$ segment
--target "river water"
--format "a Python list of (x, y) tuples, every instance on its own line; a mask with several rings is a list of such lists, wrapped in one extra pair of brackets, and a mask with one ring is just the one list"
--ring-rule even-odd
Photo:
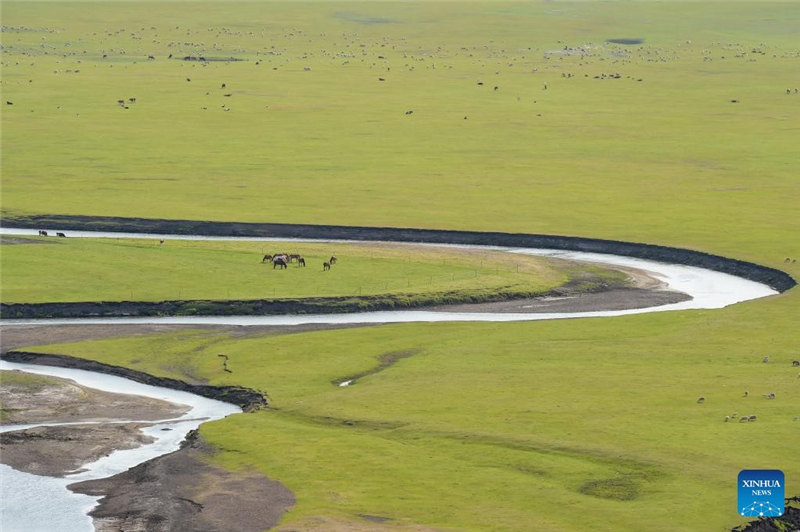
[[(656, 307), (611, 311), (559, 313), (492, 313), (413, 311), (393, 311), (358, 313), (279, 316), (237, 316), (15, 320), (1, 320), (0, 325), (153, 323), (168, 324), (296, 325), (310, 323), (335, 324), (464, 321), (514, 321), (615, 316), (660, 311), (721, 308), (735, 303), (773, 295), (778, 293), (765, 285), (730, 275), (700, 268), (604, 254), (540, 249), (518, 249), (484, 246), (456, 246), (498, 250), (508, 252), (568, 259), (644, 270), (665, 283), (668, 289), (683, 292), (691, 296), (690, 300)], [(85, 514), (96, 502), (95, 498), (71, 493), (64, 487), (72, 482), (109, 476), (126, 470), (136, 464), (177, 449), (186, 432), (198, 426), (200, 421), (166, 422), (174, 430), (167, 432), (161, 430), (165, 425), (155, 425), (147, 433), (159, 438), (158, 443), (126, 451), (117, 451), (87, 467), (88, 471), (63, 479), (58, 479), (25, 474), (1, 465), (2, 499), (0, 525), (1, 531), (92, 531), (91, 519)], [(76, 370), (0, 362), (0, 369), (23, 369), (30, 372), (70, 378), (90, 387), (123, 393), (134, 393), (195, 406), (184, 418), (198, 418), (217, 419), (238, 411), (238, 407), (185, 393), (143, 385), (125, 379)], [(179, 240), (217, 240), (322, 242), (327, 240), (272, 238), (250, 238), (69, 231), (68, 237), (121, 238), (145, 238)], [(0, 235), (38, 235), (36, 230), (0, 228)], [(54, 233), (57, 229), (45, 228)], [(425, 244), (404, 244), (414, 246)]]
[[(110, 392), (141, 395), (190, 406), (191, 410), (179, 418), (156, 422), (142, 432), (157, 439), (154, 443), (127, 450), (119, 450), (93, 463), (83, 466), (84, 471), (61, 478), (46, 477), (17, 471), (8, 466), (0, 464), (0, 531), (5, 532), (80, 532), (93, 530), (92, 520), (87, 514), (99, 498), (74, 493), (66, 489), (67, 485), (79, 481), (104, 478), (123, 472), (140, 463), (176, 450), (189, 431), (197, 428), (202, 422), (222, 418), (242, 410), (228, 403), (205, 398), (189, 393), (146, 385), (118, 377), (80, 370), (0, 361), (0, 370), (21, 370), (31, 373), (67, 378), (89, 387)], [(20, 426), (1, 426), (0, 432), (25, 428)], [(53, 425), (58, 423), (42, 423), (32, 426)]]

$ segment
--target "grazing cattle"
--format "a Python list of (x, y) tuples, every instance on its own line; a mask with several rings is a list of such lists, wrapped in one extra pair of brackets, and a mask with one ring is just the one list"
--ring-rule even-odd
[(279, 267), (282, 269), (286, 269), (288, 265), (287, 261), (282, 257), (276, 257), (274, 258), (273, 259), (273, 269)]
[(338, 259), (337, 258), (336, 256), (331, 256), (329, 263), (332, 265), (336, 263)]
[(134, 97), (128, 98), (129, 102), (134, 103), (136, 102), (136, 98)]
[(414, 111), (412, 110), (409, 110), (405, 111), (406, 116), (407, 115), (409, 115), (413, 114)]
[(793, 366), (796, 367), (800, 366), (800, 360), (793, 360), (792, 363)]
[(776, 394), (773, 392), (772, 392), (768, 394), (762, 394), (763, 396), (764, 397), (768, 399), (774, 399), (776, 398)]
[(9, 105), (13, 105), (13, 102), (9, 101), (6, 101), (6, 104)]
[(154, 60), (156, 58), (152, 55), (148, 55), (148, 59), (150, 60)]
[(306, 266), (305, 261), (303, 257), (299, 257), (298, 260), (298, 265), (304, 267)]
[(768, 363), (770, 359), (769, 356), (764, 356), (762, 360), (763, 363)]
[(701, 404), (705, 402), (705, 397), (702, 396), (698, 398), (697, 401), (698, 404)]
[(749, 421), (749, 417), (747, 416), (741, 416), (739, 420), (740, 423), (744, 422), (748, 422)]
[(757, 416), (755, 415), (750, 415), (748, 419), (751, 422), (753, 422), (757, 420)]
[(327, 271), (330, 270), (331, 266), (329, 262), (324, 262), (323, 265), (323, 271)]
[(265, 254), (263, 258), (262, 259), (262, 263), (272, 261), (273, 257), (273, 256), (269, 254)]
[(39, 230), (38, 233), (39, 236), (48, 236), (48, 235), (47, 231), (41, 230)]
[(56, 235), (58, 237), (66, 237), (66, 235), (62, 232), (57, 232)]

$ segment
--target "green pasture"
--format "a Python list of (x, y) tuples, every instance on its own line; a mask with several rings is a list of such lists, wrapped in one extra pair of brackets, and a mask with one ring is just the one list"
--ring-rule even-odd
[[(797, 234), (796, 200), (800, 191), (796, 174), (800, 94), (784, 94), (800, 85), (800, 58), (796, 36), (800, 13), (794, 2), (405, 2), (216, 2), (10, 2), (3, 2), (2, 210), (5, 218), (34, 213), (500, 230), (608, 237), (704, 249), (772, 263), (800, 253), (798, 239), (770, 238), (771, 233)], [(642, 44), (630, 45), (606, 43), (606, 39), (643, 38)], [(187, 56), (241, 61), (182, 61)]]
[[(485, 250), (381, 244), (307, 243), (167, 240), (163, 245), (156, 239), (98, 239), (38, 237), (22, 238), (2, 239), (0, 258), (0, 293), (3, 302), (150, 301), (202, 299), (219, 300), (241, 300), (349, 296), (384, 294), (419, 296), (432, 302), (443, 293), (467, 295), (479, 299), (502, 294), (530, 295), (541, 294), (571, 281), (581, 281), (587, 291), (599, 283), (624, 285), (628, 276), (622, 272), (555, 259), (549, 259)], [(302, 255), (306, 262), (306, 268), (293, 261), (286, 269), (275, 269), (274, 264), (261, 262), (264, 255), (283, 252)], [(328, 272), (323, 266), (335, 254), (337, 261)]]
[[(800, 125), (800, 10), (795, 2), (218, 2), (2, 3), (2, 212), (5, 225), (31, 214), (107, 215), (181, 219), (439, 228), (564, 234), (686, 247), (777, 267), (800, 277), (799, 159)], [(290, 487), (298, 504), (284, 519), (285, 528), (312, 528), (317, 516), (355, 525), (463, 530), (724, 530), (745, 522), (736, 515), (736, 474), (747, 467), (783, 469), (787, 494), (799, 495), (800, 383), (797, 373), (799, 300), (796, 290), (719, 310), (671, 312), (615, 318), (496, 324), (409, 324), (277, 335), (228, 336), (216, 330), (38, 347), (187, 380), (254, 387), (268, 393), (273, 408), (204, 425), (201, 434), (221, 451), (213, 459), (228, 468), (256, 468)], [(175, 266), (154, 288), (138, 287), (133, 298), (170, 299), (191, 289), (232, 299), (244, 280), (267, 297), (277, 277), (311, 293), (321, 266), (275, 273), (259, 263), (261, 250), (219, 244), (69, 243), (1, 246), (3, 299), (97, 297), (108, 288), (85, 273), (108, 275), (124, 288), (118, 297), (154, 278), (165, 261)], [(461, 281), (446, 276), (481, 265), (369, 255), (360, 247), (357, 269), (387, 281), (442, 275), (441, 289)], [(516, 268), (492, 272), (474, 278), (490, 288), (517, 278)], [(33, 274), (56, 271), (59, 283), (40, 289)], [(723, 422), (732, 413), (759, 416), (755, 423)], [(333, 384), (353, 375), (366, 375), (350, 388)], [(606, 43), (606, 39), (644, 39), (635, 45)], [(222, 371), (220, 353), (228, 354), (231, 375)], [(350, 292), (360, 281), (336, 277)], [(201, 56), (242, 61), (182, 61)], [(392, 517), (381, 526), (362, 515)], [(101, 246), (120, 246), (109, 261)], [(347, 259), (330, 276), (346, 276)], [(544, 284), (562, 282), (540, 270)], [(387, 359), (395, 364), (370, 375)]]
[[(720, 310), (654, 314), (617, 318), (505, 324), (409, 324), (279, 335), (252, 334), (245, 338), (204, 330), (42, 347), (38, 351), (84, 357), (160, 375), (213, 384), (239, 384), (267, 392), (271, 408), (204, 425), (201, 434), (221, 450), (213, 460), (227, 467), (257, 469), (286, 484), (297, 495), (297, 505), (283, 520), (286, 527), (300, 526), (316, 515), (358, 522), (360, 514), (388, 517), (396, 524), (462, 530), (721, 530), (736, 524), (736, 476), (742, 468), (780, 468), (786, 473), (787, 493), (797, 493), (800, 465), (796, 457), (800, 413), (796, 337), (784, 316), (795, 307), (791, 297), (782, 296)], [(335, 385), (339, 380), (376, 369), (381, 359), (395, 362), (345, 388)], [(732, 414), (759, 416), (755, 423), (724, 422)], [(226, 374), (217, 354), (228, 355)], [(762, 397), (774, 391), (776, 400)]]

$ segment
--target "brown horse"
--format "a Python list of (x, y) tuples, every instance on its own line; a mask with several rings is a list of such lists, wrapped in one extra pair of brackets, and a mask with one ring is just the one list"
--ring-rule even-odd
[(323, 271), (325, 271), (330, 270), (331, 266), (332, 265), (328, 262), (324, 262), (323, 265)]
[(289, 262), (298, 261), (302, 257), (298, 254), (291, 254), (287, 257), (289, 258)]
[(298, 260), (298, 265), (304, 267), (306, 266), (305, 261), (303, 257), (299, 257)]
[(337, 258), (336, 256), (332, 256), (329, 261), (330, 264), (332, 265), (336, 263), (337, 262)]
[(262, 263), (272, 261), (273, 257), (271, 254), (265, 254), (263, 258), (262, 259)]

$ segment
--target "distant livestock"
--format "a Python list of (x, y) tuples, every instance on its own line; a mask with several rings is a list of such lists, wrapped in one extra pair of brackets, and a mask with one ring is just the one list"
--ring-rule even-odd
[(56, 235), (58, 237), (66, 237), (65, 233), (61, 232), (57, 232)]
[(277, 258), (273, 258), (273, 269), (277, 268), (286, 269), (288, 265), (288, 264), (287, 260), (283, 257), (275, 257)]
[(337, 258), (336, 256), (331, 256), (329, 263), (332, 265), (336, 263), (338, 259)]
[(323, 271), (327, 271), (330, 270), (331, 266), (332, 265), (328, 262), (324, 262), (323, 265)]
[(298, 265), (304, 267), (306, 266), (305, 261), (306, 260), (302, 257), (299, 257), (298, 260)]
[(48, 235), (47, 231), (41, 230), (39, 230), (38, 233), (39, 236), (48, 236)]
[(705, 402), (705, 397), (702, 396), (698, 398), (697, 401), (698, 404), (701, 404)]

